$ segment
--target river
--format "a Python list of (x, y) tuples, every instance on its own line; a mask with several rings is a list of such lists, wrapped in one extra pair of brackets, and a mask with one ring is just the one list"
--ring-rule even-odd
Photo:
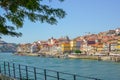
[(48, 58), (40, 57), (24, 56), (20, 56), (14, 55), (11, 53), (0, 53), (0, 60), (1, 62), (4, 61), (12, 62), (21, 64), (26, 65), (32, 66), (40, 68), (48, 69), (53, 70), (64, 72), (75, 74), (81, 75), (83, 76), (87, 76), (99, 78), (105, 80), (120, 80), (120, 63), (116, 62), (106, 61), (88, 60), (74, 59), (70, 59), (54, 58)]

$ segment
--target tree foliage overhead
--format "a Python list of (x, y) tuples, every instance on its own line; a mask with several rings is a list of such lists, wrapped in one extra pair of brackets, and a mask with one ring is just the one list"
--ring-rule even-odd
[[(66, 14), (65, 11), (59, 8), (56, 8), (56, 9), (44, 4), (42, 4), (40, 3), (44, 0), (0, 0), (0, 9), (4, 10), (3, 11), (3, 14), (0, 14), (0, 35), (4, 35), (17, 36), (17, 37), (21, 36), (21, 33), (17, 32), (16, 33), (16, 29), (21, 28), (23, 27), (24, 19), (27, 18), (32, 22), (40, 21), (42, 23), (47, 22), (48, 24), (52, 24), (52, 25), (57, 23), (57, 18), (62, 19), (60, 18), (64, 18)], [(12, 26), (7, 24), (7, 21), (11, 22), (13, 24)], [(61, 2), (65, 0), (57, 0)], [(53, 0), (47, 0), (50, 2)]]

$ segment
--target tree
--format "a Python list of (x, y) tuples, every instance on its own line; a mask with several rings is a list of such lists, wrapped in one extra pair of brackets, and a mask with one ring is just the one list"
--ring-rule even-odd
[(78, 54), (79, 52), (79, 54), (83, 52), (79, 50), (75, 50), (75, 54), (76, 52)]
[[(16, 29), (22, 28), (24, 23), (24, 19), (27, 18), (32, 22), (40, 21), (42, 23), (47, 22), (49, 24), (54, 25), (52, 24), (57, 24), (57, 18), (62, 19), (60, 18), (64, 18), (66, 14), (65, 11), (59, 8), (53, 8), (47, 5), (43, 4), (40, 3), (44, 0), (0, 0), (0, 9), (2, 9), (3, 14), (0, 13), (0, 35), (1, 35), (17, 36), (18, 37), (22, 35), (22, 33), (18, 32), (16, 32)], [(11, 22), (14, 25), (9, 25), (8, 26), (7, 21)], [(59, 0), (58, 1), (62, 2), (65, 0)], [(47, 0), (51, 2), (53, 0)]]

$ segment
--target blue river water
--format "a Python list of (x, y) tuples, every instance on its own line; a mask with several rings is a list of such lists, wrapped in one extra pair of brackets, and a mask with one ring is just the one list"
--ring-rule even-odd
[(40, 57), (24, 56), (20, 56), (14, 55), (11, 53), (0, 53), (0, 62), (5, 61), (17, 63), (25, 65), (33, 66), (35, 67), (47, 69), (59, 71), (64, 72), (75, 74), (81, 75), (83, 76), (87, 76), (99, 78), (105, 80), (120, 80), (120, 63), (118, 62), (103, 61), (91, 60), (87, 60), (75, 59), (71, 59), (55, 58), (48, 58)]

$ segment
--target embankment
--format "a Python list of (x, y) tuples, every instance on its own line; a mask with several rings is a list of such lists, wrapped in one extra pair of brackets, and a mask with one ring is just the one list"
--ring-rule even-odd
[(78, 59), (76, 58), (81, 59), (85, 59), (98, 60), (107, 61), (111, 61), (120, 62), (120, 56), (96, 56), (84, 55), (70, 55), (72, 54), (68, 55), (68, 58), (74, 58)]

